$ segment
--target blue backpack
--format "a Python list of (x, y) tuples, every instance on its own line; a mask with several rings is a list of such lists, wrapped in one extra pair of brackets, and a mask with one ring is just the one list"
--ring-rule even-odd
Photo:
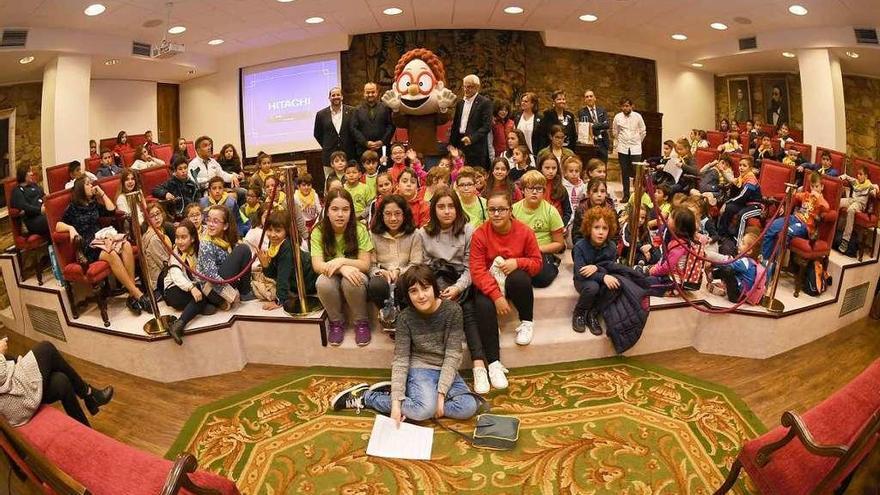
[(809, 295), (814, 296), (818, 296), (825, 292), (828, 287), (832, 285), (832, 278), (828, 273), (824, 264), (820, 259), (808, 262), (805, 274), (805, 279), (803, 285), (803, 291)]

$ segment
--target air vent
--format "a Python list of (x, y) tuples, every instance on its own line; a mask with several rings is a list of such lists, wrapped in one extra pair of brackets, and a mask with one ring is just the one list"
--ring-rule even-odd
[(2, 39), (0, 39), (0, 48), (8, 48), (17, 47), (15, 48), (25, 47), (27, 39), (28, 31), (26, 30), (3, 30)]
[(864, 282), (866, 283), (851, 288), (846, 291), (844, 296), (839, 315), (840, 317), (858, 310), (864, 307), (867, 297), (869, 282)]
[(132, 55), (150, 57), (151, 53), (151, 44), (147, 43), (137, 42), (136, 41), (132, 43)]
[(59, 340), (66, 342), (66, 338), (57, 312), (29, 304), (26, 304), (29, 318), (33, 329), (39, 332)]
[(739, 39), (739, 50), (748, 50), (757, 48), (757, 42), (756, 37), (745, 38)]
[(856, 42), (862, 44), (873, 44), (875, 45), (880, 44), (880, 40), (878, 38), (877, 30), (873, 28), (854, 28)]

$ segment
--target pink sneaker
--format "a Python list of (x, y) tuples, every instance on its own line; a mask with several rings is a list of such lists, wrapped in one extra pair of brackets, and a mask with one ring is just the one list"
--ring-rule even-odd
[(340, 346), (344, 339), (344, 321), (329, 321), (328, 338), (328, 342), (330, 346)]
[(371, 331), (368, 320), (359, 320), (355, 322), (355, 341), (358, 346), (365, 346), (369, 344), (371, 340)]

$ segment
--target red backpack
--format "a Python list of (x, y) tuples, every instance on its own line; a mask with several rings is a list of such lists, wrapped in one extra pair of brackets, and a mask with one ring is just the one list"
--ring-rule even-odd
[(672, 272), (672, 279), (686, 291), (696, 291), (700, 289), (702, 284), (704, 271), (704, 246), (700, 243), (687, 243), (688, 254), (679, 259), (675, 268)]

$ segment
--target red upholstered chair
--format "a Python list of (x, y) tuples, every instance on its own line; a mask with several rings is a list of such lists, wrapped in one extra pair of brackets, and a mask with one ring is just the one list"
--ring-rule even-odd
[(709, 145), (710, 149), (715, 149), (727, 140), (727, 136), (725, 132), (719, 131), (707, 131), (707, 138)]
[(155, 198), (152, 196), (152, 192), (155, 187), (167, 181), (171, 176), (169, 167), (165, 166), (155, 166), (149, 168), (140, 170), (139, 173), (142, 190), (146, 199), (149, 201), (151, 199), (155, 200), (160, 198)]
[(817, 163), (820, 162), (820, 156), (823, 151), (828, 151), (830, 155), (832, 163), (832, 167), (837, 171), (839, 175), (845, 173), (846, 169), (846, 157), (845, 153), (821, 147), (816, 147), (816, 153), (815, 160)]
[(144, 134), (137, 134), (133, 135), (129, 134), (127, 137), (127, 142), (132, 148), (136, 148), (146, 142), (146, 138)]
[[(839, 178), (822, 175), (822, 181), (823, 189), (822, 193), (829, 206), (829, 211), (825, 213), (822, 220), (818, 225), (818, 231), (816, 239), (793, 238), (789, 247), (794, 263), (799, 267), (796, 275), (794, 297), (798, 297), (803, 285), (803, 281), (808, 263), (817, 260), (826, 261), (829, 256), (835, 233), (842, 189), (842, 183)], [(810, 192), (809, 174), (804, 177), (804, 190)]]
[(107, 149), (112, 151), (116, 145), (117, 138), (114, 135), (113, 137), (100, 139), (99, 144), (99, 153), (103, 149)]
[[(4, 438), (17, 447), (16, 451), (26, 451), (29, 455), (20, 461), (42, 479), (45, 470), (39, 468), (47, 465), (64, 476), (70, 482), (88, 491), (57, 490), (48, 493), (88, 493), (96, 495), (147, 495), (197, 493), (201, 495), (241, 495), (233, 482), (226, 478), (197, 468), (197, 462), (191, 454), (184, 454), (175, 462), (138, 450), (77, 422), (53, 407), (41, 407), (29, 422), (19, 428), (11, 428), (4, 420), (2, 428)], [(36, 468), (33, 461), (42, 461)]]
[(813, 163), (812, 147), (811, 145), (798, 142), (789, 142), (785, 144), (785, 149), (797, 149), (802, 159), (809, 163)]
[(803, 131), (799, 129), (789, 128), (789, 134), (791, 138), (800, 143), (804, 142), (803, 141)]
[(776, 127), (770, 124), (763, 124), (760, 126), (762, 131), (766, 134), (772, 137), (775, 137), (776, 133)]
[(194, 143), (193, 141), (185, 141), (187, 147), (188, 155), (189, 157), (193, 158), (197, 156), (195, 148)]
[(65, 185), (70, 179), (70, 175), (68, 171), (68, 164), (62, 164), (53, 166), (46, 168), (47, 191), (45, 192), (48, 194), (63, 190)]
[(164, 144), (160, 145), (153, 145), (151, 155), (164, 161), (170, 168), (173, 154), (173, 150), (170, 144)]
[(86, 169), (90, 172), (94, 174), (98, 169), (100, 165), (100, 157), (90, 158), (85, 159)]
[(739, 177), (739, 167), (738, 165), (741, 160), (750, 155), (743, 153), (732, 152), (727, 154), (734, 160), (734, 166), (732, 167), (732, 171), (735, 177)]
[(793, 183), (795, 179), (795, 169), (775, 160), (763, 159), (759, 179), (762, 197), (780, 202), (785, 198), (786, 183)]
[[(7, 211), (10, 221), (14, 245), (16, 249), (16, 256), (19, 266), (24, 271), (24, 255), (28, 252), (35, 251), (44, 251), (48, 246), (49, 239), (36, 234), (24, 234), (22, 220), (24, 216), (24, 211), (12, 207), (11, 202), (14, 189), (18, 186), (16, 177), (3, 179), (3, 188), (8, 207)], [(43, 285), (42, 272), (43, 268), (49, 265), (42, 261), (48, 261), (48, 251), (45, 257), (42, 256), (35, 266), (35, 275), (39, 286)]]
[[(878, 195), (869, 200), (866, 210), (855, 214), (853, 232), (858, 240), (859, 249), (858, 254), (858, 260), (862, 262), (865, 250), (873, 257), (878, 234), (878, 222), (880, 222), (880, 195)], [(873, 161), (861, 158), (855, 158), (853, 161), (853, 175), (855, 175), (855, 171), (861, 168), (865, 168), (867, 172), (869, 179), (873, 184), (880, 184), (880, 162)], [(865, 238), (867, 233), (871, 233), (871, 243), (869, 248)], [(846, 212), (842, 207), (839, 212), (841, 217), (845, 218)]]
[(720, 154), (717, 149), (709, 148), (707, 149), (698, 149), (694, 155), (695, 161), (696, 166), (698, 170), (707, 164), (718, 158)]
[(90, 264), (83, 264), (77, 261), (77, 250), (82, 248), (76, 244), (67, 232), (56, 232), (55, 227), (62, 217), (68, 205), (71, 201), (72, 190), (63, 190), (46, 196), (44, 202), (52, 243), (54, 247), (57, 261), (61, 269), (63, 278), (62, 283), (67, 294), (74, 319), (79, 317), (78, 307), (73, 288), (74, 283), (89, 285), (96, 299), (105, 327), (110, 325), (107, 309), (108, 286), (107, 279), (111, 272), (109, 264), (104, 261), (100, 260)]
[(740, 472), (743, 468), (760, 493), (767, 495), (830, 495), (877, 444), (880, 423), (880, 363), (878, 359), (849, 383), (801, 416), (791, 410), (783, 414), (780, 426), (756, 439), (746, 442), (731, 468), (730, 475), (714, 495), (724, 495), (734, 486)]
[(136, 150), (132, 149), (131, 151), (126, 151), (122, 153), (122, 162), (125, 167), (130, 167), (134, 163), (135, 159), (134, 155)]

